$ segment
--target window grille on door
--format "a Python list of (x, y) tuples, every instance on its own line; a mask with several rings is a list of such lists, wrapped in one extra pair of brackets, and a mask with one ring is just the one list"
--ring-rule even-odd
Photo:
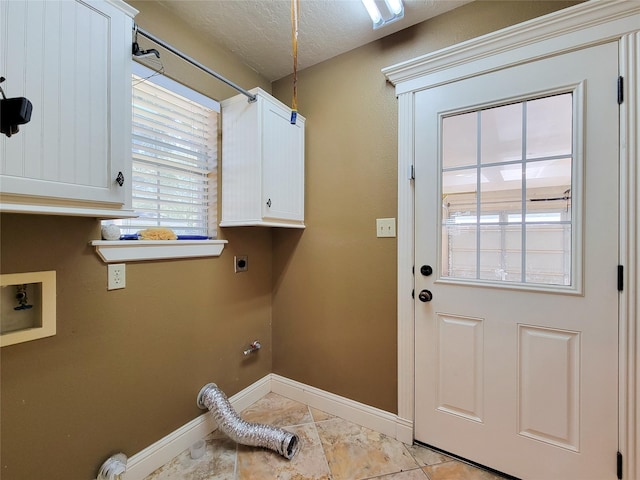
[(573, 131), (573, 97), (572, 92), (442, 117), (441, 135), (442, 241), (441, 274), (442, 278), (572, 286), (573, 227), (572, 222), (572, 179), (574, 172)]

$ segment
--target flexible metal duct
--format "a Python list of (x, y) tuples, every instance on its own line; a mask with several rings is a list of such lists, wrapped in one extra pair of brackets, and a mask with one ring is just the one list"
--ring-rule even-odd
[(280, 428), (268, 425), (243, 421), (231, 405), (226, 396), (213, 382), (204, 386), (198, 395), (197, 402), (199, 409), (209, 409), (212, 413), (219, 429), (236, 442), (244, 445), (261, 447), (270, 449), (291, 460), (299, 448), (299, 439), (297, 435)]
[(123, 453), (119, 453), (108, 458), (101, 467), (98, 473), (97, 480), (117, 480), (121, 479), (121, 475), (126, 472), (127, 457)]

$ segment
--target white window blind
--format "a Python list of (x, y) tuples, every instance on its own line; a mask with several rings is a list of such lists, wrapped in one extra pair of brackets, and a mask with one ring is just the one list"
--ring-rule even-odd
[(179, 236), (197, 235), (215, 237), (217, 185), (217, 126), (219, 106), (216, 102), (165, 77), (146, 78), (153, 74), (140, 71), (140, 65), (134, 64), (132, 95), (133, 110), (132, 125), (132, 208), (139, 214), (138, 218), (124, 220), (120, 223), (122, 232), (131, 234), (143, 229), (155, 227), (171, 228)]

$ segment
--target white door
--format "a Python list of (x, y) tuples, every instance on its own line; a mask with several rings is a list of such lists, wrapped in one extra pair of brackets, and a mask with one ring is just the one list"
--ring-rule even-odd
[[(615, 479), (618, 438), (618, 107), (615, 88), (618, 75), (618, 45), (612, 42), (428, 89), (415, 94), (416, 360), (415, 439), (503, 472), (525, 479), (560, 480)], [(431, 276), (420, 273), (423, 264), (433, 267)]]

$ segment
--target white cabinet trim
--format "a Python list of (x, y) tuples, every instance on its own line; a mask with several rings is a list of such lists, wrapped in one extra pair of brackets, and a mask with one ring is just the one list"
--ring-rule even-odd
[[(139, 12), (138, 10), (121, 0), (105, 0), (105, 1), (126, 14), (132, 18), (136, 16)], [(82, 0), (86, 2), (88, 0)]]
[(302, 223), (290, 223), (265, 221), (259, 220), (252, 221), (223, 221), (219, 223), (220, 227), (250, 226), (277, 227), (283, 227), (304, 229), (305, 225)]
[(85, 207), (72, 207), (56, 205), (22, 204), (4, 203), (0, 203), (0, 213), (44, 214), (49, 215), (78, 216), (111, 219), (134, 218), (139, 215), (132, 210), (120, 209), (109, 209)]

